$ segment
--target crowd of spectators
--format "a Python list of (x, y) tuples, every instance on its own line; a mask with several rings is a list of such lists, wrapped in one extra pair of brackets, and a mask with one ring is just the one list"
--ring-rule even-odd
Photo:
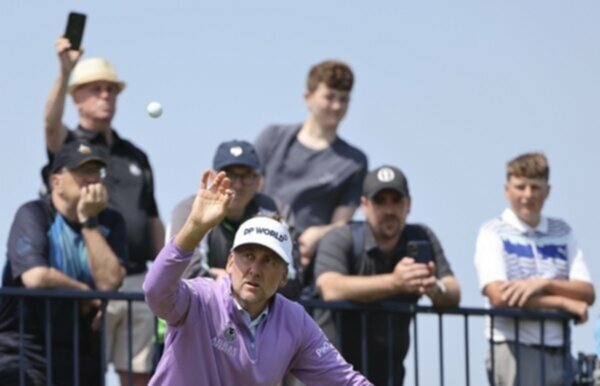
[[(171, 294), (176, 285), (189, 286), (191, 293), (209, 288), (207, 282), (229, 283), (239, 232), (251, 232), (245, 224), (257, 215), (274, 217), (289, 230), (293, 242), (288, 253), (278, 255), (287, 261), (278, 294), (267, 299), (313, 297), (331, 301), (416, 303), (425, 295), (435, 307), (457, 307), (460, 303), (460, 287), (438, 237), (428, 225), (407, 223), (412, 202), (407, 176), (394, 164), (368, 169), (367, 155), (341, 137), (339, 127), (348, 109), (354, 80), (353, 72), (345, 62), (329, 60), (314, 65), (309, 71), (304, 98), (308, 113), (303, 123), (271, 125), (262, 131), (254, 141), (224, 138), (214, 155), (211, 175), (202, 183), (208, 191), (214, 178), (231, 194), (210, 229), (191, 229), (190, 218), (201, 211), (195, 206), (202, 192), (191, 194), (174, 207), (166, 234), (157, 209), (152, 168), (146, 154), (132, 142), (121, 137), (112, 126), (119, 94), (127, 87), (109, 61), (100, 57), (81, 60), (82, 50), (74, 50), (63, 36), (55, 42), (60, 71), (47, 100), (44, 118), (48, 163), (42, 171), (45, 188), (39, 199), (19, 207), (11, 228), (2, 285), (9, 287), (141, 292), (149, 263), (161, 252), (163, 270), (177, 273), (172, 284), (155, 277), (147, 282), (167, 325), (167, 344), (172, 344), (186, 316), (163, 293), (156, 293), (156, 285)], [(508, 307), (563, 310), (575, 315), (578, 322), (585, 322), (596, 294), (582, 253), (567, 222), (541, 214), (550, 190), (548, 161), (542, 153), (527, 153), (508, 161), (504, 191), (509, 205), (502, 214), (481, 226), (475, 249), (475, 264), (486, 307)], [(363, 372), (362, 351), (363, 339), (369, 353), (369, 379), (376, 385), (404, 383), (404, 358), (409, 350), (410, 316), (393, 316), (391, 332), (386, 314), (367, 314), (368, 331), (362, 338), (361, 318), (349, 312), (318, 310), (312, 315), (328, 339), (355, 369)], [(487, 363), (490, 384), (516, 385), (517, 368), (529, 368), (521, 384), (541, 384), (540, 357), (544, 356), (546, 385), (562, 385), (564, 374), (562, 327), (554, 321), (545, 321), (543, 340), (538, 323), (522, 321), (516, 343), (513, 319), (497, 318), (487, 337), (493, 344)], [(133, 302), (132, 331), (128, 331), (127, 301), (111, 301), (106, 308), (106, 360), (114, 365), (124, 386), (129, 380), (128, 333), (133, 333), (132, 368), (134, 385), (147, 385), (156, 367), (153, 358), (164, 342), (154, 342), (155, 317), (144, 302)], [(27, 384), (46, 384), (46, 330), (39, 301), (26, 301), (24, 335), (19, 337), (18, 311), (14, 298), (1, 298), (0, 303), (0, 379), (18, 385), (19, 344), (24, 343)], [(51, 306), (52, 381), (58, 385), (72, 385), (73, 321), (64, 323), (64, 315), (73, 312), (74, 302), (60, 301)], [(101, 379), (99, 329), (102, 310), (97, 300), (80, 304), (80, 384), (93, 385)], [(248, 313), (253, 331), (260, 331), (278, 313), (273, 299), (267, 313)], [(78, 112), (77, 126), (71, 130), (61, 121), (69, 93)], [(315, 371), (292, 361), (289, 368), (312, 382), (316, 379)], [(158, 365), (161, 379), (172, 379), (168, 372), (167, 353)], [(365, 380), (344, 368), (339, 374), (362, 385)], [(188, 257), (176, 240), (193, 244)], [(351, 221), (360, 206), (365, 221)], [(191, 259), (183, 267), (172, 254)], [(258, 356), (246, 366), (264, 367)], [(392, 361), (386, 360), (390, 345), (394, 346)], [(223, 365), (246, 374), (249, 369)], [(312, 363), (303, 351), (300, 362)], [(331, 366), (345, 366), (332, 357)], [(317, 328), (308, 335), (318, 341)], [(231, 355), (218, 360), (236, 361)], [(193, 374), (194, 368), (186, 368), (184, 374)]]

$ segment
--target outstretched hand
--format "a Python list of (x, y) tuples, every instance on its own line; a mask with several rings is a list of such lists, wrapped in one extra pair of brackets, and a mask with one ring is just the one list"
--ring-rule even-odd
[(198, 192), (194, 201), (188, 220), (197, 226), (211, 228), (221, 222), (226, 214), (229, 203), (233, 196), (233, 191), (229, 189), (230, 185), (230, 181), (224, 172), (220, 172), (216, 175), (214, 171), (209, 170), (204, 173), (201, 183), (201, 188)]
[(71, 44), (69, 40), (65, 37), (61, 37), (57, 39), (55, 46), (57, 54), (61, 65), (61, 72), (65, 75), (69, 75), (77, 63), (80, 58), (83, 54), (83, 50), (71, 50)]
[(235, 193), (229, 189), (230, 185), (230, 181), (224, 172), (215, 173), (214, 171), (206, 171), (203, 175), (201, 183), (201, 187), (196, 196), (192, 208), (185, 225), (176, 236), (175, 243), (185, 250), (190, 251), (194, 249), (205, 234), (213, 227), (221, 222), (226, 215), (229, 204)]

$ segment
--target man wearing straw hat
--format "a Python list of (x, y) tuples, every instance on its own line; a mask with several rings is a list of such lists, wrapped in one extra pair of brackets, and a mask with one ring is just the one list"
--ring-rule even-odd
[[(101, 58), (90, 58), (79, 62), (83, 50), (71, 50), (69, 40), (61, 36), (56, 43), (56, 50), (60, 64), (60, 71), (48, 98), (45, 111), (45, 139), (50, 162), (60, 145), (78, 138), (109, 148), (109, 164), (104, 181), (109, 194), (109, 205), (123, 214), (127, 226), (129, 258), (126, 277), (121, 288), (122, 292), (140, 291), (146, 269), (146, 262), (152, 260), (164, 243), (164, 229), (160, 220), (154, 196), (153, 174), (146, 154), (132, 143), (120, 137), (111, 125), (116, 110), (117, 98), (127, 85), (118, 78), (115, 68), (108, 60)], [(152, 342), (154, 319), (151, 313), (142, 302), (133, 302), (133, 356), (132, 369), (135, 375), (135, 385), (147, 384), (152, 362)], [(125, 302), (110, 302), (108, 309), (108, 356), (120, 374), (122, 383), (127, 380), (127, 372), (129, 368), (127, 338), (127, 311)], [(74, 130), (69, 130), (62, 121), (67, 93), (70, 94), (78, 112), (78, 127)]]

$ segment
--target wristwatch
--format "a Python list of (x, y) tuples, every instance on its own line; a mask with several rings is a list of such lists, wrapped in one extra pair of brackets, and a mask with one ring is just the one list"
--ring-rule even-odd
[(447, 293), (447, 288), (443, 282), (443, 281), (439, 279), (436, 281), (436, 285), (438, 289), (439, 293), (440, 293), (443, 295)]
[(99, 225), (98, 218), (95, 216), (93, 216), (88, 218), (83, 222), (81, 223), (81, 227), (84, 228), (90, 229), (93, 228), (97, 228)]

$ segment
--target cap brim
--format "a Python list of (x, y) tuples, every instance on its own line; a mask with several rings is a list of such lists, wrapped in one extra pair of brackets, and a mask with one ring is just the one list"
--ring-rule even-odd
[(406, 192), (405, 192), (397, 187), (391, 186), (383, 186), (373, 190), (372, 192), (367, 192), (369, 193), (365, 195), (371, 199), (379, 193), (385, 190), (390, 190), (396, 192), (402, 196), (404, 197), (407, 196)]
[(91, 156), (93, 157), (86, 158), (82, 160), (75, 165), (71, 166), (65, 166), (70, 170), (72, 170), (82, 166), (83, 165), (92, 162), (97, 162), (103, 165), (103, 166), (107, 166), (107, 163), (103, 158), (95, 156)]
[(240, 243), (231, 249), (234, 250), (242, 246), (249, 245), (258, 245), (268, 249), (274, 253), (287, 265), (289, 265), (291, 260), (291, 256), (288, 258), (285, 257), (286, 255), (282, 248), (277, 246), (269, 245), (265, 243), (255, 240), (249, 240)]
[(109, 82), (115, 84), (116, 84), (119, 89), (119, 92), (122, 92), (126, 87), (126, 83), (121, 81), (118, 81), (110, 79), (91, 77), (93, 78), (86, 79), (82, 79), (80, 80), (75, 83), (70, 84), (68, 88), (68, 92), (71, 94), (79, 87), (89, 83), (101, 81)]

